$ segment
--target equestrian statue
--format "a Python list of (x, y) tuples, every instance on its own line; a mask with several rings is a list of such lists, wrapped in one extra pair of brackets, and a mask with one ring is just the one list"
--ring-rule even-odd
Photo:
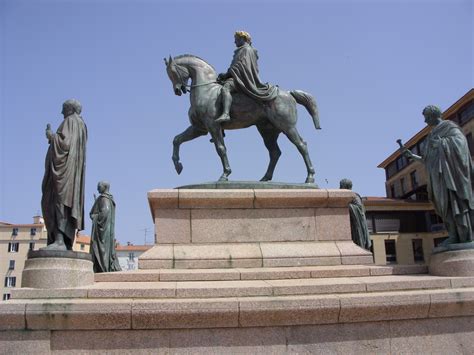
[[(260, 80), (257, 62), (258, 58), (257, 50), (253, 48), (250, 35), (244, 31), (237, 31), (234, 36), (237, 48), (228, 72), (217, 75), (212, 66), (197, 56), (186, 54), (165, 60), (167, 72), (175, 94), (181, 96), (189, 91), (191, 104), (189, 111), (190, 126), (174, 138), (172, 159), (177, 173), (180, 174), (183, 168), (179, 155), (180, 144), (211, 133), (210, 134), (223, 166), (223, 173), (218, 181), (227, 181), (231, 171), (224, 141), (224, 130), (247, 128), (255, 124), (269, 152), (270, 160), (266, 173), (260, 181), (271, 181), (275, 167), (281, 154), (277, 141), (280, 133), (284, 133), (297, 148), (304, 160), (307, 171), (306, 183), (314, 183), (315, 172), (308, 152), (307, 145), (300, 135), (296, 127), (297, 119), (296, 103), (303, 105), (311, 116), (316, 129), (321, 129), (316, 102), (312, 95), (299, 90), (285, 91)], [(191, 84), (187, 85), (190, 78)]]

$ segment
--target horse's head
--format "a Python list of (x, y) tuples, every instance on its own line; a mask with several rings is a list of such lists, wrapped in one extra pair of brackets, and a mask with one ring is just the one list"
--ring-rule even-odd
[(188, 71), (185, 67), (179, 66), (173, 58), (169, 55), (169, 59), (164, 58), (165, 63), (168, 76), (171, 80), (174, 93), (179, 96), (187, 92), (186, 86), (189, 79), (190, 75)]

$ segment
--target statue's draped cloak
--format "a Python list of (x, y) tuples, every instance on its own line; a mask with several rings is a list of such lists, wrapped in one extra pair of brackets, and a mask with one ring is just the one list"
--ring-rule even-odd
[(358, 245), (363, 248), (369, 250), (371, 246), (371, 241), (369, 235), (365, 213), (365, 209), (362, 202), (360, 197), (357, 193), (356, 196), (349, 204), (350, 220), (352, 240)]
[(87, 134), (87, 128), (81, 117), (75, 113), (65, 118), (51, 139), (45, 162), (45, 173), (42, 184), (42, 210), (48, 232), (48, 244), (54, 243), (57, 232), (63, 232), (65, 244), (70, 248), (73, 244), (76, 230), (84, 230), (84, 198), (85, 176), (85, 161)]
[[(428, 175), (428, 192), (430, 200), (433, 202), (436, 212), (441, 216), (446, 223), (461, 222), (459, 216), (469, 214), (474, 208), (474, 203), (472, 193), (471, 181), (472, 177), (472, 163), (466, 138), (458, 125), (446, 119), (433, 128), (427, 138), (423, 157)], [(459, 240), (459, 242), (467, 242), (470, 240)]]
[(90, 253), (92, 254), (94, 271), (95, 273), (106, 272), (119, 271), (121, 270), (115, 251), (115, 203), (112, 196), (108, 193), (102, 193), (96, 200), (92, 208), (90, 213), (93, 223), (92, 227)]
[(257, 62), (258, 58), (257, 50), (248, 44), (245, 44), (235, 50), (233, 59), (230, 67), (228, 71), (231, 75), (240, 90), (247, 95), (259, 101), (269, 101), (275, 99), (278, 94), (278, 87), (267, 84), (264, 84), (260, 81)]

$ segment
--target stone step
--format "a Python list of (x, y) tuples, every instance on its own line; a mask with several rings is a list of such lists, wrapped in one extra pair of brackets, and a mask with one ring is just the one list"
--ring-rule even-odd
[(356, 265), (337, 265), (333, 266), (291, 267), (263, 268), (208, 269), (170, 269), (142, 270), (95, 274), (95, 282), (146, 282), (169, 281), (221, 281), (244, 280), (264, 280), (287, 279), (324, 278), (393, 275), (422, 274), (426, 274), (428, 270), (426, 265), (404, 265), (382, 266)]
[(350, 240), (344, 241), (270, 242), (235, 243), (219, 243), (205, 244), (201, 243), (169, 244), (156, 245), (141, 255), (138, 260), (139, 269), (202, 269), (283, 267), (306, 266), (360, 265), (373, 265), (373, 256), (370, 252), (359, 247)]
[(90, 330), (123, 329), (154, 329), (235, 328), (298, 325), (332, 324), (454, 317), (465, 317), (474, 315), (474, 287), (456, 288), (362, 293), (333, 294), (329, 295), (273, 296), (264, 297), (189, 299), (135, 299), (131, 297), (123, 299), (69, 299), (11, 300), (0, 304), (0, 330)]
[(304, 279), (218, 281), (140, 282), (98, 282), (91, 286), (71, 289), (38, 289), (24, 288), (14, 289), (12, 293), (12, 299), (78, 298), (87, 298), (102, 299), (106, 298), (123, 299), (130, 298), (163, 299), (185, 299), (220, 298), (270, 296), (305, 295), (351, 293), (367, 294), (373, 292), (383, 292), (430, 289), (444, 289), (466, 287), (474, 287), (474, 277), (441, 277), (425, 275), (391, 275), (385, 276), (349, 277)]

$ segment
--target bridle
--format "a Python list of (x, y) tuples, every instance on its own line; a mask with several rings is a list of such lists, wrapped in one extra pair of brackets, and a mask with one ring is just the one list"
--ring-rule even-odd
[(190, 91), (194, 88), (209, 85), (214, 83), (218, 83), (217, 82), (216, 80), (204, 83), (192, 85), (188, 85), (181, 75), (181, 67), (175, 63), (174, 62), (170, 63), (170, 64), (176, 68), (175, 72), (176, 72), (181, 83), (181, 86), (183, 86), (189, 90)]

